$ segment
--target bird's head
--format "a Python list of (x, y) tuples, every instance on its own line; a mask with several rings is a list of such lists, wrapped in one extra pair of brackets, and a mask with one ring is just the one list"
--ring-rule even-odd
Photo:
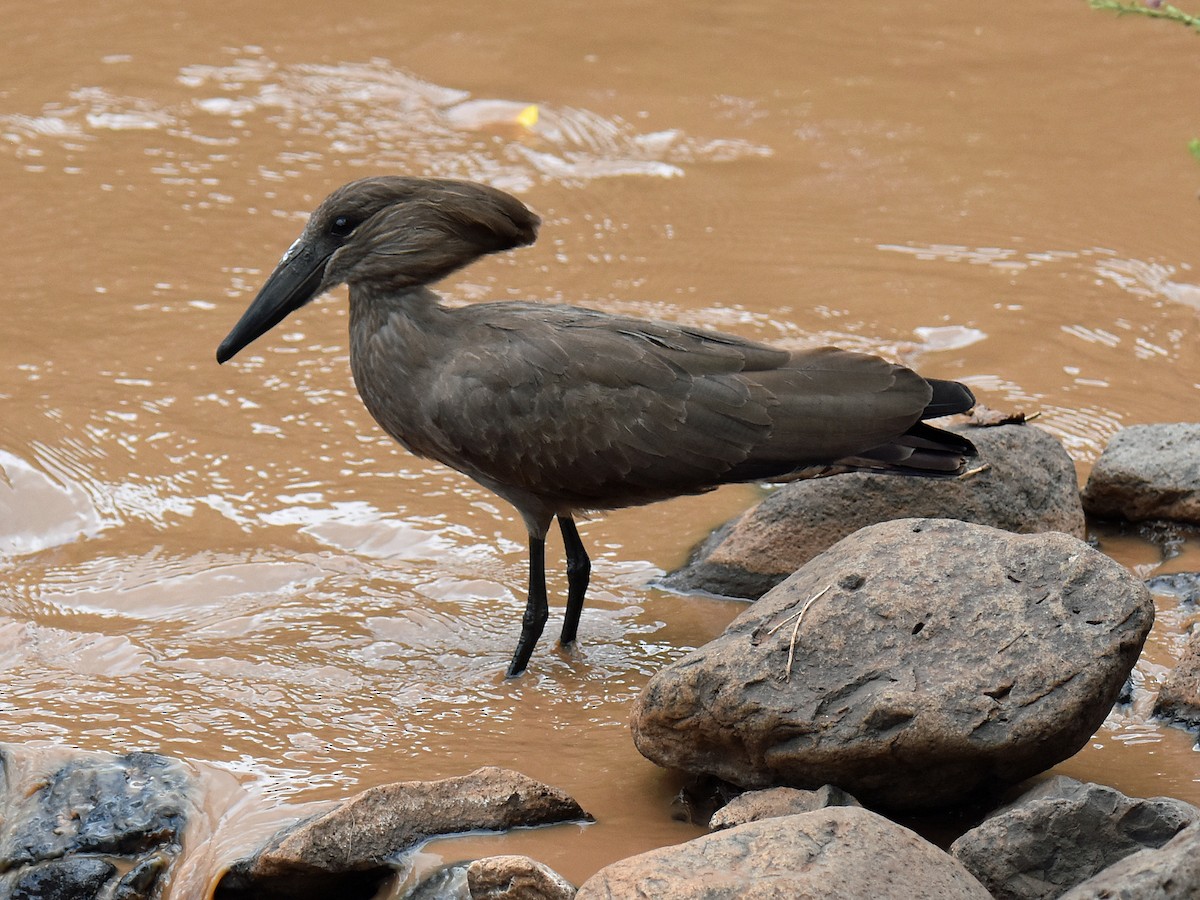
[(217, 361), (223, 363), (297, 309), (338, 284), (369, 284), (381, 290), (399, 291), (437, 281), (481, 256), (533, 243), (541, 220), (516, 198), (496, 189), (473, 182), (393, 176), (375, 176), (354, 181), (333, 191), (314, 212), (300, 237), (292, 244), (234, 328), (217, 349)]

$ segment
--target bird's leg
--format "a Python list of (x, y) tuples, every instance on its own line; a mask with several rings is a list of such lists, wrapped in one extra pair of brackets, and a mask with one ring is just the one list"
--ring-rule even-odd
[(548, 604), (545, 579), (545, 544), (544, 537), (539, 537), (531, 534), (529, 540), (529, 590), (526, 609), (522, 619), (522, 631), (506, 676), (511, 678), (521, 674), (526, 668), (548, 618)]
[(568, 595), (560, 641), (564, 647), (575, 641), (591, 570), (590, 561), (572, 517), (559, 515), (558, 519), (563, 538), (567, 564), (568, 588)]

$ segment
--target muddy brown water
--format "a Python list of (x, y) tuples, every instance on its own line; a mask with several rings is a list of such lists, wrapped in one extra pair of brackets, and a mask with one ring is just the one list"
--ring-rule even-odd
[[(720, 632), (740, 605), (648, 588), (710, 530), (759, 496), (750, 486), (608, 515), (583, 527), (596, 559), (580, 657), (564, 658), (544, 641), (526, 678), (503, 681), (524, 600), (524, 531), (511, 511), (480, 487), (393, 447), (360, 407), (348, 375), (344, 292), (310, 306), (223, 368), (212, 353), (319, 199), (336, 184), (373, 171), (475, 177), (514, 191), (545, 216), (537, 246), (475, 265), (443, 285), (454, 302), (514, 297), (573, 302), (716, 327), (794, 347), (827, 342), (871, 350), (971, 384), (986, 405), (1038, 412), (1085, 472), (1119, 426), (1196, 419), (1200, 387), (1200, 284), (1195, 273), (1200, 168), (1185, 146), (1199, 131), (1200, 39), (1172, 24), (1094, 14), (1083, 4), (790, 3), (436, 4), (266, 2), (233, 6), (100, 0), (89, 5), (1, 3), (7, 39), (0, 85), (0, 281), (3, 285), (0, 446), (0, 740), (159, 751), (200, 761), (212, 790), (207, 842), (197, 841), (173, 897), (204, 897), (214, 873), (278, 820), (281, 805), (336, 798), (374, 783), (460, 774), (483, 764), (507, 765), (573, 792), (598, 823), (434, 843), (420, 865), (490, 852), (527, 851), (579, 882), (609, 861), (698, 834), (668, 814), (677, 783), (634, 751), (626, 727), (631, 701), (651, 672)], [(1148, 719), (1145, 701), (1108, 722), (1060, 771), (1138, 794), (1200, 799), (1200, 771), (1191, 736)], [(1097, 530), (1103, 548), (1141, 575), (1200, 569), (1200, 542), (1189, 536), (1171, 552), (1112, 528)], [(1160, 618), (1136, 677), (1151, 692), (1178, 652), (1189, 613), (1159, 597)], [(536, 102), (540, 119), (529, 129), (515, 115)]]

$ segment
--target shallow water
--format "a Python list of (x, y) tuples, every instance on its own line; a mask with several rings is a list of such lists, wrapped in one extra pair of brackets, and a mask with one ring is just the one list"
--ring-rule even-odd
[[(1190, 98), (1200, 62), (1195, 37), (1175, 25), (1092, 13), (1085, 4), (880, 4), (682, 3), (571, 8), (543, 2), (408, 9), (376, 0), (351, 7), (270, 1), (239, 8), (101, 0), (84, 9), (0, 2), (11, 35), (0, 94), (0, 272), (6, 285), (0, 389), (0, 646), (7, 689), (0, 701), (0, 740), (46, 740), (97, 749), (153, 749), (207, 763), (216, 784), (211, 841), (175, 895), (202, 896), (215, 866), (243, 851), (278, 803), (328, 799), (377, 782), (456, 775), (484, 764), (508, 765), (574, 793), (598, 823), (436, 844), (428, 850), (448, 860), (503, 846), (531, 853), (579, 882), (608, 861), (699, 833), (670, 819), (667, 802), (678, 785), (634, 751), (626, 729), (630, 702), (651, 672), (720, 632), (740, 606), (646, 587), (716, 525), (755, 501), (748, 486), (612, 514), (583, 526), (595, 565), (580, 657), (563, 658), (545, 641), (525, 679), (504, 682), (525, 591), (524, 531), (508, 507), (456, 474), (403, 453), (375, 428), (355, 396), (347, 365), (345, 292), (308, 307), (222, 368), (212, 353), (319, 199), (340, 182), (375, 171), (479, 178), (516, 192), (545, 218), (537, 246), (475, 265), (442, 285), (452, 301), (531, 297), (695, 323), (796, 347), (828, 342), (878, 352), (971, 384), (986, 405), (1041, 413), (1040, 423), (1065, 441), (1083, 475), (1116, 428), (1140, 422), (1195, 420), (1200, 391), (1200, 283), (1193, 271), (1200, 169), (1185, 147), (1200, 129)], [(1200, 803), (1200, 772), (1191, 736), (1148, 720), (1143, 700), (1058, 770), (1142, 795), (1169, 794)], [(1141, 575), (1200, 569), (1200, 541), (1190, 537), (1167, 560), (1154, 544), (1107, 529), (1100, 545)], [(1190, 616), (1160, 597), (1160, 619), (1137, 676), (1151, 690), (1170, 665)], [(516, 120), (530, 103), (539, 106), (532, 128)]]

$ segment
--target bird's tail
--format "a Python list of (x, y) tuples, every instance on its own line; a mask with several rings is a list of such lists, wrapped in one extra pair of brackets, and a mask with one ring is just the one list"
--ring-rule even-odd
[(975, 397), (965, 385), (952, 381), (928, 379), (934, 393), (918, 421), (902, 435), (882, 446), (837, 463), (844, 470), (864, 470), (889, 473), (933, 477), (941, 477), (959, 474), (965, 469), (967, 459), (977, 456), (977, 450), (971, 441), (959, 434), (931, 426), (922, 420), (968, 412), (975, 404)]
[(921, 415), (922, 420), (966, 412), (975, 406), (976, 400), (972, 392), (964, 385), (958, 382), (944, 380), (926, 379), (933, 390), (933, 396)]

